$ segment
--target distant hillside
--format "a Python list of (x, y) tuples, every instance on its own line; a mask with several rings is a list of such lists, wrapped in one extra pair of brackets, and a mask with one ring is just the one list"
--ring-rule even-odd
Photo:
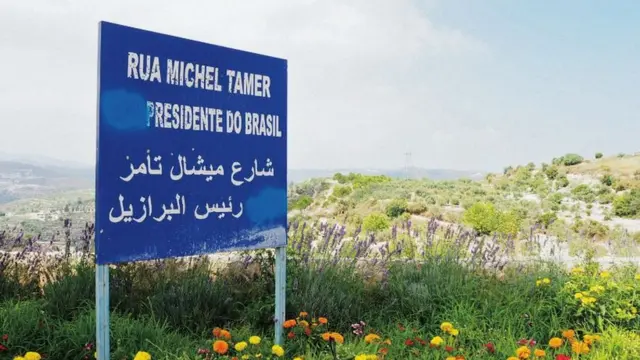
[(314, 178), (332, 177), (334, 174), (339, 172), (344, 174), (353, 173), (357, 173), (365, 175), (385, 175), (394, 178), (406, 178), (415, 179), (426, 178), (434, 180), (453, 180), (463, 178), (469, 178), (475, 180), (483, 178), (485, 172), (467, 170), (469, 171), (442, 169), (429, 169), (413, 167), (408, 169), (289, 169), (288, 174), (288, 182), (299, 183)]
[(44, 166), (15, 161), (0, 161), (0, 204), (21, 199), (39, 197), (63, 191), (92, 188), (94, 184), (94, 171), (90, 168), (70, 168), (59, 166)]

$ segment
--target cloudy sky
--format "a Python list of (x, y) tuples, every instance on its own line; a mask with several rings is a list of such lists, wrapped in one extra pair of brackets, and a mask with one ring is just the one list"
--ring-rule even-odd
[(612, 153), (640, 151), (640, 0), (599, 1), (420, 0), (231, 0), (0, 0), (0, 153), (38, 154), (90, 164), (95, 160), (95, 134), (97, 22), (102, 20), (289, 59), (289, 166), (293, 168), (391, 168), (404, 166), (404, 152), (411, 152), (414, 167), (496, 170), (510, 164), (545, 161), (568, 151), (590, 156), (597, 151)]

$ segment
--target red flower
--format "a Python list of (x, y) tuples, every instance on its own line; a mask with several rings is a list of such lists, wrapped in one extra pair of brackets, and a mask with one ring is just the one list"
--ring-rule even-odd
[(308, 327), (307, 326), (304, 330), (305, 334), (308, 336), (312, 335), (311, 334), (311, 329)]
[(409, 339), (408, 338), (405, 342), (405, 345), (408, 346), (413, 346), (414, 344), (413, 340)]
[(454, 351), (454, 348), (450, 346), (446, 346), (445, 349), (445, 351), (450, 353)]
[(490, 343), (485, 344), (485, 347), (489, 353), (495, 353), (495, 347), (493, 343), (489, 342)]
[(427, 341), (418, 337), (416, 337), (415, 340), (423, 346), (426, 346), (427, 342)]
[(403, 325), (399, 323), (398, 325), (398, 329), (401, 331), (405, 331), (406, 330), (404, 326)]
[(4, 342), (8, 341), (8, 334), (3, 334), (2, 337), (2, 341), (6, 341)]
[(559, 354), (556, 356), (556, 360), (571, 360), (571, 357), (563, 354)]
[(289, 339), (291, 339), (295, 338), (295, 334), (293, 332), (289, 332), (287, 336), (288, 336)]
[(201, 355), (208, 354), (209, 354), (209, 350), (208, 349), (204, 349), (200, 348), (199, 350), (198, 348), (197, 354)]
[(3, 352), (8, 350), (9, 349), (5, 346), (1, 344), (0, 345), (0, 352)]

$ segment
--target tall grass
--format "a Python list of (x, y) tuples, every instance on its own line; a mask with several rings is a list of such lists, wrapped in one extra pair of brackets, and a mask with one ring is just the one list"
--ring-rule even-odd
[[(519, 338), (545, 339), (568, 327), (580, 327), (592, 331), (601, 330), (586, 322), (577, 324), (574, 312), (559, 295), (568, 276), (563, 268), (544, 262), (521, 264), (512, 262), (513, 244), (509, 238), (482, 238), (456, 227), (441, 227), (435, 219), (422, 229), (417, 229), (409, 222), (393, 229), (386, 238), (358, 230), (348, 235), (343, 225), (322, 223), (290, 223), (287, 278), (287, 315), (293, 317), (302, 311), (330, 318), (333, 329), (350, 334), (352, 324), (362, 320), (374, 329), (389, 329), (402, 322), (432, 333), (442, 321), (453, 321), (466, 334), (460, 346), (472, 348), (489, 340), (506, 348)], [(249, 332), (270, 334), (273, 327), (274, 295), (274, 258), (270, 250), (236, 254), (223, 264), (207, 256), (120, 264), (111, 268), (111, 307), (116, 351), (132, 351), (147, 339), (161, 349), (177, 356), (192, 348), (216, 326), (242, 328)], [(19, 347), (44, 348), (57, 358), (67, 358), (64, 352), (75, 353), (94, 337), (93, 314), (95, 284), (93, 256), (93, 226), (87, 223), (75, 238), (67, 234), (63, 253), (51, 254), (54, 244), (49, 240), (25, 237), (17, 228), (0, 232), (0, 248), (6, 251), (0, 255), (0, 329), (20, 338)], [(536, 278), (554, 278), (548, 292), (535, 288)], [(615, 323), (623, 329), (640, 330), (638, 321)]]

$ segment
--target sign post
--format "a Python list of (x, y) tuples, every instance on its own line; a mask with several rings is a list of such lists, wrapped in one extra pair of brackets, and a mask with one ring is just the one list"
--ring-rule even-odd
[(109, 264), (234, 251), (273, 248), (276, 253), (275, 341), (282, 344), (282, 326), (285, 316), (287, 191), (287, 61), (281, 59), (151, 32), (101, 21), (99, 28), (96, 194), (96, 302), (98, 359), (109, 359)]

